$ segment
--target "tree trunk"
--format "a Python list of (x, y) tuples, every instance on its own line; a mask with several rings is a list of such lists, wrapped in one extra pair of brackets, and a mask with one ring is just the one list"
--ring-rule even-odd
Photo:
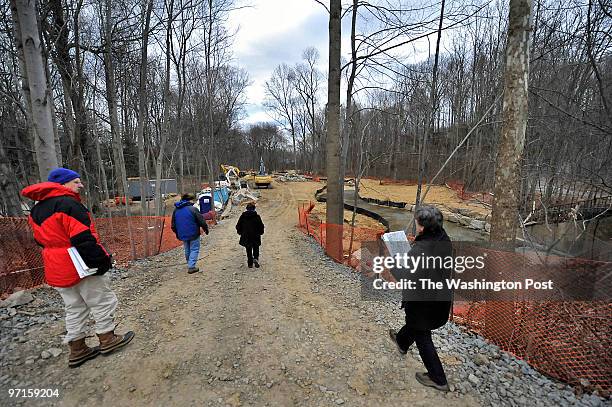
[(160, 143), (158, 156), (156, 162), (156, 175), (155, 192), (156, 212), (157, 216), (162, 216), (164, 211), (164, 204), (161, 187), (162, 171), (162, 165), (165, 148), (166, 143), (168, 139), (170, 128), (170, 105), (171, 101), (170, 94), (170, 59), (172, 35), (172, 29), (174, 9), (174, 1), (170, 0), (166, 34), (166, 53), (164, 91), (163, 129)]
[(130, 239), (132, 254), (132, 258), (136, 260), (136, 252), (131, 228), (130, 215), (129, 195), (126, 171), (117, 110), (117, 98), (116, 91), (114, 67), (112, 59), (112, 36), (111, 25), (112, 21), (111, 6), (111, 0), (106, 0), (105, 5), (105, 27), (104, 38), (105, 44), (104, 61), (106, 84), (106, 97), (109, 111), (115, 167), (117, 172), (118, 190), (122, 192), (125, 199), (125, 207), (127, 219), (128, 231)]
[(350, 75), (349, 73), (346, 95), (346, 104), (344, 125), (342, 129), (341, 152), (341, 161), (339, 178), (341, 183), (343, 183), (348, 153), (348, 148), (351, 136), (354, 131), (353, 102), (352, 104), (353, 87), (356, 75), (356, 67), (357, 69), (355, 38), (358, 4), (358, 0), (353, 0), (352, 10), (351, 31), (351, 36), (350, 40), (351, 48), (351, 52)]
[(520, 165), (523, 152), (528, 114), (529, 35), (531, 10), (532, 4), (531, 0), (510, 0), (508, 37), (506, 52), (506, 67), (504, 77), (503, 119), (495, 173), (494, 201), (493, 202), (490, 238), (492, 242), (508, 242), (512, 244), (515, 240), (518, 215), (518, 204), (520, 187), (519, 183)]
[[(0, 195), (2, 198), (3, 204), (0, 208), (0, 216), (16, 217), (23, 216), (23, 212), (21, 208), (21, 200), (19, 194), (19, 188), (17, 184), (17, 179), (15, 175), (9, 159), (5, 152), (4, 146), (2, 140), (4, 139), (0, 137)], [(0, 134), (7, 135), (7, 129), (0, 123), (2, 132)]]
[[(504, 92), (502, 116), (502, 125), (495, 172), (494, 198), (492, 210), (490, 241), (513, 249), (515, 243), (520, 187), (520, 166), (523, 152), (528, 113), (529, 33), (532, 4), (531, 0), (510, 0), (508, 35), (506, 51), (506, 66), (504, 76)], [(485, 312), (485, 336), (507, 344), (512, 335), (516, 318), (513, 302), (492, 302)], [(494, 262), (490, 262), (489, 272), (493, 275), (502, 275), (512, 279), (512, 271)]]
[[(143, 216), (148, 216), (147, 198), (147, 180), (145, 167), (146, 165), (144, 133), (145, 123), (147, 119), (147, 91), (146, 82), (148, 63), (147, 51), (149, 34), (150, 18), (153, 4), (153, 0), (146, 0), (146, 11), (143, 15), (143, 26), (141, 50), (141, 59), (139, 77), (139, 106), (137, 127), (138, 161), (140, 185), (141, 212)], [(148, 248), (147, 244), (144, 246)]]
[[(428, 136), (432, 136), (434, 132), (435, 122), (438, 109), (437, 84), (439, 54), (439, 50), (442, 31), (442, 27), (444, 16), (445, 0), (442, 0), (435, 54), (433, 70), (431, 93), (431, 106), (428, 127), (424, 132), (421, 144), (419, 148), (419, 156), (418, 175), (416, 196), (415, 203), (415, 211), (421, 204), (421, 196), (422, 184), (425, 178), (426, 158), (426, 152)], [(416, 224), (413, 221), (413, 226), (412, 233), (415, 233)]]
[(36, 12), (35, 2), (26, 0), (11, 0), (11, 11), (16, 29), (15, 33), (19, 35), (16, 39), (16, 47), (23, 50), (26, 72), (22, 73), (28, 79), (33, 124), (36, 131), (34, 143), (40, 179), (45, 180), (52, 169), (58, 166), (53, 126), (52, 112), (48, 96), (50, 92), (46, 76)]
[(326, 150), (327, 197), (326, 214), (327, 229), (326, 234), (326, 253), (338, 261), (343, 261), (342, 233), (343, 217), (343, 181), (340, 177), (342, 173), (341, 168), (340, 121), (340, 74), (341, 28), (340, 18), (341, 14), (341, 0), (330, 0), (329, 37), (328, 104)]

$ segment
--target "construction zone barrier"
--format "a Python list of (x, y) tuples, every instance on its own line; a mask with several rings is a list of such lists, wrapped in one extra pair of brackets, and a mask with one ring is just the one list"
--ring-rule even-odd
[(349, 254), (361, 248), (362, 242), (370, 242), (379, 239), (381, 235), (386, 231), (382, 228), (377, 229), (375, 228), (353, 227), (350, 225), (334, 225), (325, 223), (318, 217), (310, 212), (315, 208), (315, 203), (310, 202), (303, 202), (298, 208), (298, 216), (300, 229), (313, 238), (324, 248), (328, 248), (328, 243), (334, 242), (335, 249), (328, 251), (328, 255), (338, 262), (344, 262), (349, 258)]
[[(95, 223), (96, 230), (104, 247), (113, 255), (113, 259), (117, 265), (124, 266), (130, 261), (149, 257), (173, 249), (182, 245), (171, 229), (171, 217), (141, 216), (126, 217), (96, 218)], [(44, 271), (41, 253), (42, 248), (35, 241), (26, 217), (18, 218), (0, 218), (0, 295), (6, 295), (18, 290), (32, 288), (44, 284)], [(215, 220), (210, 220), (208, 224), (214, 224)]]
[[(575, 386), (578, 392), (595, 392), (603, 397), (609, 397), (612, 390), (612, 337), (612, 304), (608, 301), (547, 301), (509, 300), (503, 301), (483, 300), (479, 301), (454, 301), (451, 320), (479, 334), (502, 349), (525, 361), (546, 375)], [(302, 202), (298, 208), (298, 227), (317, 241), (335, 261), (347, 264), (358, 271), (368, 271), (367, 265), (361, 263), (359, 252), (364, 242), (377, 241), (383, 232), (371, 229), (327, 224), (311, 213), (315, 205), (311, 202)], [(511, 276), (521, 254), (489, 250), (486, 263), (499, 270), (504, 270)], [(581, 259), (563, 259), (565, 267), (575, 265), (576, 269), (586, 271), (596, 268), (612, 269), (612, 264)], [(331, 251), (327, 245), (332, 234), (343, 243), (332, 245)], [(353, 246), (349, 248), (351, 232), (354, 238)], [(605, 292), (612, 287), (598, 287)]]
[(462, 200), (474, 200), (486, 203), (491, 205), (493, 201), (493, 195), (488, 192), (470, 192), (466, 191), (465, 183), (456, 180), (446, 182), (446, 186), (456, 192), (458, 198)]
[(403, 209), (407, 206), (407, 202), (395, 202), (388, 199), (384, 200), (379, 199), (375, 198), (360, 197), (360, 199), (366, 202), (375, 204), (383, 206), (393, 207), (401, 209)]

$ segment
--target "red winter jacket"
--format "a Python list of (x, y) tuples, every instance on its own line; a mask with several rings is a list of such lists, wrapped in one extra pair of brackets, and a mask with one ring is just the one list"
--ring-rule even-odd
[(98, 274), (103, 274), (111, 268), (111, 257), (101, 244), (89, 212), (81, 202), (79, 194), (74, 192), (60, 184), (51, 182), (45, 182), (26, 187), (21, 191), (22, 195), (37, 202), (30, 212), (29, 222), (33, 230), (35, 240), (43, 247), (42, 253), (46, 283), (56, 287), (69, 287), (78, 283), (80, 278), (72, 262), (68, 252), (68, 248), (74, 246), (88, 266), (98, 268)]

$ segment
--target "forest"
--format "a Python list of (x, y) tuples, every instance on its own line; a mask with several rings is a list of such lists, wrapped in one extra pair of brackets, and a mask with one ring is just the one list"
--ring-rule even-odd
[[(19, 192), (22, 187), (45, 178), (51, 168), (65, 165), (83, 174), (87, 201), (94, 211), (100, 211), (99, 201), (127, 194), (127, 178), (177, 178), (181, 190), (196, 190), (201, 182), (217, 177), (222, 162), (245, 168), (257, 168), (262, 157), (270, 171), (291, 169), (326, 175), (327, 102), (328, 74), (323, 68), (327, 51), (309, 47), (303, 50), (302, 59), (271, 67), (265, 86), (269, 121), (244, 126), (246, 90), (251, 84), (248, 68), (236, 65), (232, 50), (235, 34), (228, 25), (234, 11), (250, 5), (236, 0), (146, 0), (118, 2), (107, 0), (51, 0), (0, 2), (2, 25), (0, 32), (0, 197), (0, 215), (19, 216), (24, 212)], [(509, 9), (506, 1), (456, 1), (415, 3), (397, 0), (371, 2), (354, 0), (344, 8), (343, 20), (350, 31), (350, 48), (342, 54), (341, 156), (343, 173), (401, 180), (430, 180), (441, 170), (434, 182), (461, 181), (469, 191), (493, 191), (502, 119), (503, 80)], [(545, 206), (612, 194), (612, 102), (611, 5), (604, 0), (551, 1), (538, 0), (533, 3), (529, 37), (528, 120), (520, 166), (520, 206), (531, 209), (533, 201)], [(312, 7), (327, 8), (324, 4), (314, 1)]]

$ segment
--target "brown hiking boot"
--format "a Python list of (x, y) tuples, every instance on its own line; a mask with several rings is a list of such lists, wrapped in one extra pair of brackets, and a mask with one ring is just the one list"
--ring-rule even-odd
[(135, 336), (134, 332), (129, 331), (123, 335), (115, 335), (114, 330), (103, 334), (97, 334), (100, 342), (100, 353), (106, 356), (121, 348), (129, 343)]
[(70, 350), (70, 352), (68, 364), (70, 368), (75, 368), (81, 365), (87, 361), (96, 357), (101, 353), (98, 347), (91, 348), (86, 345), (85, 338), (81, 338), (68, 343)]
[(195, 273), (199, 271), (199, 268), (195, 267), (193, 268), (188, 268), (187, 274), (191, 274)]

